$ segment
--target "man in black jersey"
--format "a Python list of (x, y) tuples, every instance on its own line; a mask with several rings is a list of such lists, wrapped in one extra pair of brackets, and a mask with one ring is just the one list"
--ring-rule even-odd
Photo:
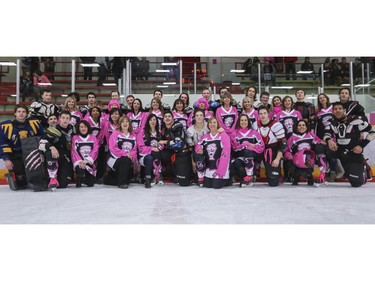
[[(354, 116), (356, 115), (347, 116), (344, 107), (340, 102), (333, 103), (333, 112), (334, 118), (331, 123), (331, 124), (326, 127), (324, 138), (328, 145), (329, 149), (328, 153), (334, 158), (339, 158), (345, 171), (345, 175), (349, 180), (353, 187), (358, 187), (365, 183), (369, 177), (369, 168), (363, 156), (363, 149), (375, 136), (375, 131), (372, 131), (372, 126), (361, 116)], [(364, 132), (368, 132), (368, 136), (364, 137)]]

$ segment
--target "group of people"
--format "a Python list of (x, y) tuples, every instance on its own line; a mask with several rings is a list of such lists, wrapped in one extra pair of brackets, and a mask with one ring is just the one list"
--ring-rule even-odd
[[(371, 177), (370, 170), (362, 154), (364, 147), (375, 137), (361, 104), (351, 100), (350, 88), (340, 88), (339, 101), (331, 104), (328, 96), (321, 92), (318, 97), (318, 108), (305, 100), (305, 93), (301, 88), (295, 92), (295, 96), (274, 97), (269, 105), (269, 92), (262, 92), (257, 98), (257, 88), (253, 86), (246, 89), (242, 102), (235, 101), (225, 86), (219, 90), (220, 100), (213, 100), (210, 88), (203, 89), (202, 97), (190, 106), (189, 94), (181, 93), (171, 107), (162, 101), (163, 91), (155, 90), (151, 102), (143, 107), (142, 100), (131, 95), (127, 96), (125, 105), (120, 103), (118, 91), (112, 91), (108, 106), (98, 107), (95, 92), (87, 93), (87, 105), (77, 107), (80, 97), (77, 92), (70, 93), (63, 105), (52, 104), (50, 89), (42, 89), (41, 100), (31, 104), (30, 109), (23, 105), (15, 105), (15, 120), (8, 120), (0, 124), (0, 157), (4, 160), (5, 166), (13, 176), (14, 183), (9, 185), (15, 190), (28, 188), (27, 178), (28, 168), (22, 157), (22, 138), (38, 137), (38, 144), (36, 148), (43, 157), (48, 176), (47, 189), (65, 188), (74, 178), (77, 188), (83, 185), (92, 186), (97, 182), (126, 189), (131, 182), (143, 182), (147, 189), (155, 185), (163, 185), (166, 178), (182, 186), (194, 184), (203, 187), (220, 188), (231, 185), (238, 180), (240, 187), (251, 186), (259, 178), (261, 161), (264, 165), (268, 186), (279, 186), (283, 181), (298, 185), (304, 177), (308, 185), (318, 186), (344, 174), (352, 186), (359, 187)], [(319, 168), (319, 177), (315, 182), (312, 175), (316, 164)], [(340, 165), (342, 171), (336, 173)]]

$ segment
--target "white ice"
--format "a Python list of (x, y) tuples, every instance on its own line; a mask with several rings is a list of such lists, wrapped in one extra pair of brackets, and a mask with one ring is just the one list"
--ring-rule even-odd
[(276, 187), (270, 187), (263, 183), (256, 183), (253, 187), (243, 188), (236, 186), (216, 190), (194, 186), (182, 187), (172, 184), (145, 189), (142, 184), (131, 184), (129, 189), (125, 190), (112, 186), (97, 185), (91, 188), (86, 187), (78, 188), (71, 186), (66, 189), (59, 189), (55, 192), (33, 192), (29, 190), (11, 191), (8, 186), (0, 186), (0, 224), (7, 224), (371, 224), (375, 223), (375, 183), (369, 183), (359, 188), (353, 188), (347, 183), (331, 183), (325, 187), (309, 187), (302, 183), (296, 187), (286, 184)]

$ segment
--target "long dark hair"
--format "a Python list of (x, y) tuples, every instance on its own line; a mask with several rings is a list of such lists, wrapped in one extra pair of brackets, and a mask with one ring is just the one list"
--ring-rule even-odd
[(142, 102), (139, 98), (135, 98), (133, 101), (131, 108), (131, 112), (134, 114), (135, 114), (133, 106), (134, 102), (135, 101), (139, 101), (140, 105), (139, 112), (143, 112), (144, 111), (143, 107)]
[(245, 116), (246, 117), (248, 121), (248, 125), (247, 127), (248, 129), (252, 128), (252, 123), (248, 115), (244, 113), (241, 113), (239, 116), (238, 120), (237, 120), (235, 128), (237, 129), (241, 129), (240, 122), (241, 117)]
[(112, 124), (114, 124), (112, 119), (111, 116), (113, 113), (117, 111), (119, 113), (120, 119), (123, 115), (122, 111), (118, 108), (112, 108), (109, 113), (109, 122)]
[(151, 126), (150, 128), (149, 122), (151, 119), (151, 118), (155, 117), (156, 121), (155, 130), (156, 130), (157, 138), (160, 139), (161, 137), (160, 131), (159, 128), (159, 124), (157, 116), (154, 114), (149, 114), (147, 118), (144, 130), (144, 134), (147, 141), (150, 141), (151, 137)]
[(182, 103), (183, 107), (182, 111), (183, 113), (186, 107), (185, 108), (185, 104), (184, 101), (181, 99), (179, 98), (175, 100), (172, 108), (172, 111), (176, 111), (177, 113), (176, 108), (177, 103)]
[(79, 129), (80, 125), (80, 124), (84, 124), (88, 129), (88, 134), (91, 134), (92, 133), (92, 129), (90, 123), (89, 125), (88, 121), (84, 120), (80, 120), (76, 125), (76, 131), (78, 135), (82, 136), (82, 135)]

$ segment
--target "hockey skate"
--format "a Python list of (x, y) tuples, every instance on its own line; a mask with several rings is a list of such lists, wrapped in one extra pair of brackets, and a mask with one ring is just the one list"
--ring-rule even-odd
[(240, 185), (240, 187), (248, 187), (253, 185), (252, 178), (251, 176), (245, 176), (241, 182)]
[(56, 190), (59, 185), (59, 183), (56, 178), (51, 178), (49, 183), (48, 186), (48, 190), (52, 191), (56, 191)]

